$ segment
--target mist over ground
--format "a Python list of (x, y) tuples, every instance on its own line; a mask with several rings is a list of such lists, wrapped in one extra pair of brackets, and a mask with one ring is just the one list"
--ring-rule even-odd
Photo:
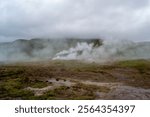
[(23, 100), (21, 99), (29, 100), (58, 100), (71, 99), (75, 100), (108, 99), (124, 99), (131, 100), (140, 99), (145, 100), (150, 99), (150, 19), (150, 0), (0, 0), (0, 99), (13, 100)]
[(150, 49), (150, 42), (135, 42), (127, 40), (119, 40), (115, 41), (111, 40), (91, 39), (32, 39), (30, 40), (20, 39), (15, 41), (11, 42), (0, 43), (0, 62), (18, 62), (29, 61), (50, 60), (78, 60), (90, 62), (105, 62), (121, 60), (145, 59), (150, 59), (150, 53), (149, 55)]
[[(150, 27), (150, 0), (124, 0), (126, 1), (114, 0), (109, 1), (103, 0), (38, 0), (0, 0), (0, 44), (0, 61), (10, 62), (13, 61), (50, 60), (79, 60), (99, 62), (103, 62), (120, 60), (133, 59), (150, 59), (149, 49), (150, 51), (150, 35), (149, 31)], [(103, 38), (103, 43), (97, 46), (93, 46), (98, 42), (89, 41), (90, 38)], [(36, 37), (40, 39), (31, 39)], [(70, 39), (71, 37), (75, 37), (74, 39)], [(53, 39), (46, 39), (50, 37)], [(75, 39), (77, 38), (81, 39), (81, 40)], [(17, 39), (23, 39), (21, 40), (15, 40)], [(80, 41), (83, 39), (85, 41)]]

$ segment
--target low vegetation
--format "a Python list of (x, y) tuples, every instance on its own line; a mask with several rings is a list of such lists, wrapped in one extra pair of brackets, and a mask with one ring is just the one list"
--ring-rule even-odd
[[(101, 65), (94, 63), (85, 63), (78, 61), (57, 61), (43, 62), (35, 63), (37, 62), (25, 63), (21, 63), (6, 65), (0, 65), (0, 99), (35, 99), (39, 100), (48, 99), (46, 100), (53, 99), (80, 99), (78, 100), (85, 99), (96, 99), (97, 97), (96, 92), (108, 93), (112, 89), (107, 86), (102, 86), (87, 84), (83, 82), (86, 81), (101, 83), (121, 83), (129, 86), (147, 89), (150, 89), (150, 60), (131, 60), (129, 61), (123, 61), (112, 63), (109, 65)], [(63, 79), (64, 82), (69, 81), (73, 81), (74, 85), (67, 86), (60, 83), (61, 85), (44, 92), (42, 95), (35, 95), (35, 92), (31, 90), (27, 90), (28, 87), (41, 89), (46, 87), (56, 85), (52, 82), (47, 81), (52, 78), (57, 80), (55, 82), (61, 82), (56, 79)]]

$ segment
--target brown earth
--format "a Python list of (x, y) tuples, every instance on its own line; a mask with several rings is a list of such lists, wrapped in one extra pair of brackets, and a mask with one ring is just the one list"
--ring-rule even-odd
[(104, 64), (90, 63), (86, 63), (79, 61), (52, 61), (46, 62), (40, 61), (42, 62), (31, 62), (2, 65), (0, 67), (0, 99), (38, 99), (36, 100), (43, 99), (101, 99), (129, 99), (134, 100), (139, 99), (141, 100), (146, 99), (150, 99), (150, 60), (134, 60), (130, 61), (122, 61), (114, 63)]

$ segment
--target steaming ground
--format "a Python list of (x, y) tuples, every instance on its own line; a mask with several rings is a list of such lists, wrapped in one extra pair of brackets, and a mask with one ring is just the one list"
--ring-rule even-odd
[[(55, 60), (57, 59), (64, 60), (81, 60), (93, 62), (107, 62), (112, 61), (125, 60), (142, 59), (149, 59), (150, 57), (150, 43), (148, 42), (135, 43), (130, 41), (115, 41), (117, 42), (109, 41), (104, 41), (102, 45), (97, 47), (93, 48), (93, 44), (82, 43), (78, 43), (75, 47), (69, 48), (68, 50), (64, 50), (56, 54), (56, 57), (52, 58)], [(80, 51), (80, 55), (79, 53)]]
[(150, 99), (150, 42), (141, 42), (137, 43), (129, 41), (103, 41), (99, 39), (90, 39), (86, 40), (80, 39), (64, 39), (60, 40), (40, 39), (33, 39), (31, 40), (17, 40), (13, 42), (5, 43), (0, 43), (0, 59), (1, 63), (8, 63), (6, 64), (0, 64), (0, 99), (43, 99), (108, 99), (129, 99), (133, 100), (138, 99)]
[(85, 40), (81, 39), (35, 39), (27, 40), (22, 39), (12, 42), (4, 43), (0, 43), (0, 61), (3, 62), (8, 62), (25, 61), (42, 60), (49, 60), (54, 58), (56, 54), (63, 50), (67, 50), (73, 47), (74, 47), (80, 43), (84, 43), (89, 46), (91, 44), (96, 47), (97, 46), (98, 46), (102, 43), (101, 40), (95, 39), (89, 39)]
[(124, 60), (143, 59), (149, 59), (150, 57), (150, 42), (134, 42), (125, 40), (119, 41), (103, 41), (99, 39), (37, 39), (25, 40), (21, 39), (13, 42), (4, 43), (0, 43), (0, 62), (13, 62), (24, 61), (45, 60), (81, 60), (91, 62), (104, 62), (113, 61)]

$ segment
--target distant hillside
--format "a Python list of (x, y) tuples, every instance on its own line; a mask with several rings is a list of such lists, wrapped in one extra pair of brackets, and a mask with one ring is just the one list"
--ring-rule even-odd
[(36, 39), (27, 40), (23, 39), (19, 39), (13, 42), (1, 43), (0, 44), (0, 61), (13, 61), (24, 60), (28, 60), (32, 58), (33, 59), (48, 59), (53, 58), (55, 54), (63, 50), (66, 50), (70, 48), (70, 47), (74, 47), (79, 43), (86, 42), (84, 43), (90, 44), (90, 43), (94, 46), (92, 47), (97, 47), (103, 44), (101, 39), (38, 39), (38, 38)]
[(33, 39), (29, 40), (21, 39), (11, 42), (4, 43), (0, 43), (0, 62), (22, 61), (37, 60), (66, 60), (81, 60), (95, 62), (104, 62), (120, 60), (142, 59), (150, 59), (150, 42), (138, 42), (138, 43), (130, 41), (122, 40), (124, 41), (103, 41), (100, 39), (40, 39), (36, 38), (38, 39)]

